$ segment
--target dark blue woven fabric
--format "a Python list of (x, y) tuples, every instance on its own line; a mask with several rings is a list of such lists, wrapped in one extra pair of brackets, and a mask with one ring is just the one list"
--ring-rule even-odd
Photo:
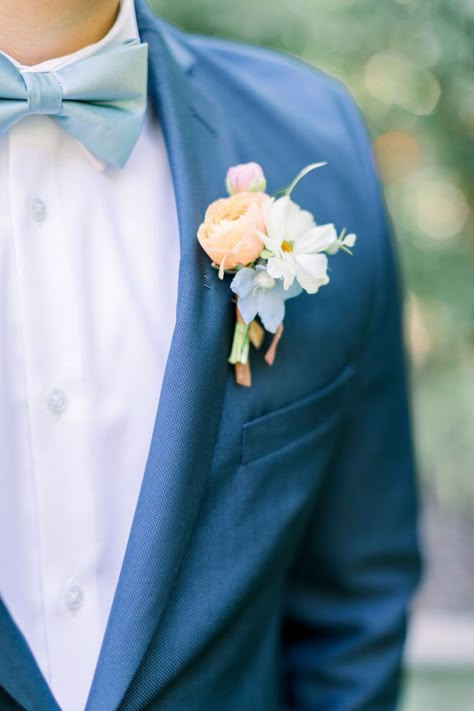
[[(149, 92), (163, 126), (177, 195), (181, 254), (177, 319), (140, 498), (89, 701), (86, 711), (279, 711), (392, 711), (395, 707), (408, 603), (420, 570), (416, 531), (416, 494), (400, 316), (399, 283), (391, 239), (364, 126), (350, 98), (341, 86), (303, 63), (276, 52), (182, 33), (155, 19), (143, 0), (136, 0), (141, 40), (149, 44)], [(305, 164), (325, 160), (329, 165), (304, 179), (293, 196), (321, 222), (333, 222), (358, 234), (354, 257), (333, 257), (329, 285), (315, 296), (303, 295), (288, 302), (285, 329), (274, 367), (267, 366), (261, 353), (252, 353), (253, 388), (237, 387), (227, 360), (234, 320), (228, 276), (221, 282), (197, 242), (196, 231), (208, 203), (224, 194), (224, 174), (230, 165), (253, 160), (262, 163), (271, 191), (287, 185)], [(0, 614), (0, 684), (30, 710), (54, 711), (53, 701), (12, 621)]]

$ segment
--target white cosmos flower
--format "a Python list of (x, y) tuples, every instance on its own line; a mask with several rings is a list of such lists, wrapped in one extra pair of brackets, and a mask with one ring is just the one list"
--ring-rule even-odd
[(327, 284), (329, 280), (327, 273), (327, 257), (323, 252), (338, 239), (333, 223), (317, 226), (311, 213), (303, 209), (291, 200), (288, 195), (264, 204), (264, 218), (267, 234), (259, 233), (265, 245), (266, 250), (272, 254), (268, 257), (267, 271), (270, 276), (276, 279), (283, 279), (283, 286), (285, 290), (290, 288), (295, 279), (307, 293), (316, 293), (320, 286)]

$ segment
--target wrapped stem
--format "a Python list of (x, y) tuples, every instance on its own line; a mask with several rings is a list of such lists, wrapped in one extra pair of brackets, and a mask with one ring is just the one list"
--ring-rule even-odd
[(249, 344), (249, 325), (237, 321), (235, 325), (234, 333), (231, 352), (227, 361), (232, 364), (240, 363), (244, 364), (248, 362)]
[(238, 309), (238, 301), (237, 299), (236, 310), (236, 321), (231, 352), (227, 361), (235, 366), (235, 370), (236, 382), (241, 385), (249, 387), (251, 384), (251, 378), (249, 362), (248, 363), (250, 342), (249, 335), (249, 324), (245, 323)]

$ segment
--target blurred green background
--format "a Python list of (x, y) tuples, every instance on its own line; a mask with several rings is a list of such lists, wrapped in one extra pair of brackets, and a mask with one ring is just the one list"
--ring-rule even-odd
[[(423, 535), (425, 539), (427, 569), (425, 585), (416, 604), (422, 613), (436, 614), (437, 610), (474, 614), (474, 269), (473, 208), (474, 200), (474, 0), (238, 0), (151, 0), (152, 7), (161, 17), (187, 30), (278, 48), (302, 58), (346, 84), (365, 115), (390, 210), (395, 223), (406, 284), (406, 335), (411, 359), (417, 447), (424, 494)], [(474, 666), (471, 659), (467, 667), (413, 668), (407, 679), (403, 711), (474, 711)], [(445, 643), (457, 647), (455, 638)]]

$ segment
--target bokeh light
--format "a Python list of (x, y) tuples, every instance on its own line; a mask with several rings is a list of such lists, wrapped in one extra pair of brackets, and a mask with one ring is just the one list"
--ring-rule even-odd
[(386, 52), (380, 52), (372, 56), (366, 65), (365, 82), (368, 89), (376, 98), (389, 104), (395, 104), (414, 114), (422, 116), (431, 114), (437, 105), (441, 92), (440, 86), (435, 76), (428, 70), (411, 63), (407, 59), (395, 54)]
[(446, 180), (429, 178), (418, 183), (411, 193), (411, 200), (415, 223), (419, 231), (425, 235), (434, 239), (441, 240), (453, 237), (461, 231), (465, 224), (469, 214), (469, 208), (463, 192), (453, 183)]

